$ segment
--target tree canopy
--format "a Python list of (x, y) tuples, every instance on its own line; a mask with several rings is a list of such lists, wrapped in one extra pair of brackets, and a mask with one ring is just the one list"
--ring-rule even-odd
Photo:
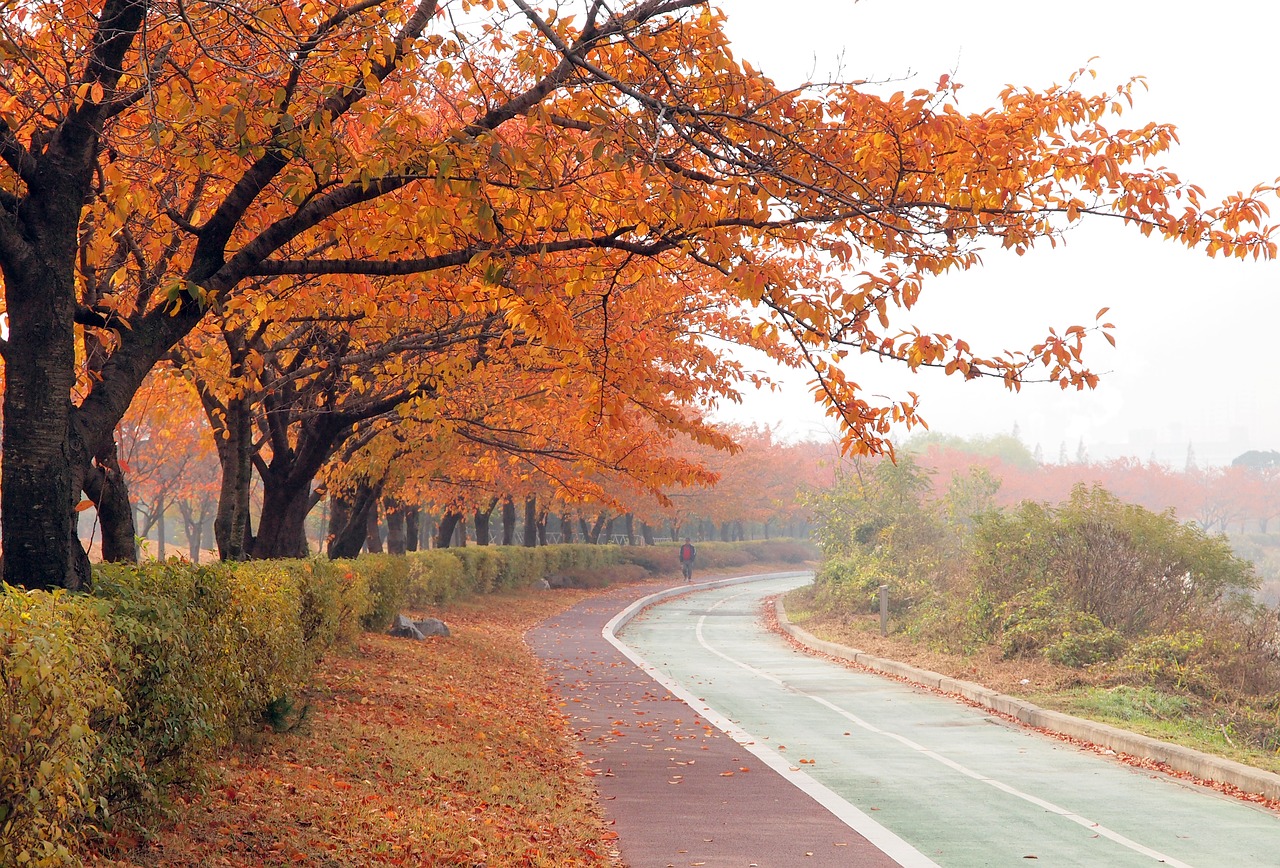
[[(789, 91), (733, 56), (720, 11), (698, 0), (654, 0), (537, 7), (527, 0), (306, 0), (174, 3), (163, 0), (32, 1), (10, 6), (0, 25), (0, 265), (6, 319), (1, 523), (5, 581), (30, 587), (81, 586), (89, 574), (73, 523), (82, 492), (101, 507), (116, 456), (115, 430), (150, 370), (172, 358), (205, 384), (205, 409), (228, 424), (218, 444), (225, 474), (289, 464), (307, 486), (340, 444), (381, 423), (441, 424), (445, 404), (511, 379), (572, 397), (573, 412), (555, 420), (579, 443), (650, 425), (709, 443), (718, 437), (701, 421), (708, 405), (734, 398), (745, 374), (723, 355), (726, 343), (745, 343), (814, 373), (814, 393), (842, 422), (847, 450), (884, 452), (892, 424), (917, 420), (917, 399), (875, 399), (840, 369), (848, 353), (872, 353), (912, 368), (937, 367), (965, 378), (996, 376), (1012, 388), (1036, 377), (1083, 389), (1097, 382), (1081, 356), (1090, 331), (1111, 339), (1105, 316), (1005, 351), (973, 349), (962, 337), (916, 329), (908, 313), (933, 275), (976, 266), (984, 245), (1024, 251), (1090, 215), (1106, 215), (1218, 256), (1275, 256), (1262, 187), (1219, 204), (1152, 162), (1176, 140), (1170, 125), (1114, 129), (1103, 122), (1130, 104), (1134, 83), (1089, 93), (1087, 70), (1044, 92), (1010, 87), (988, 111), (960, 112), (953, 81), (889, 96), (853, 82), (816, 83)], [(491, 414), (470, 430), (505, 430), (507, 420)], [(312, 441), (323, 460), (301, 459), (308, 424)], [(220, 513), (229, 541), (238, 518)], [(270, 443), (254, 445), (253, 417)]]

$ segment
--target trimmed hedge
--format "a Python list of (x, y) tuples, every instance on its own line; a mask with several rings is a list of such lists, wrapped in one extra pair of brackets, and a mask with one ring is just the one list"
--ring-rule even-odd
[[(478, 547), (417, 552), (406, 556), (374, 555), (346, 561), (273, 561), (195, 566), (177, 559), (143, 565), (98, 565), (92, 594), (25, 592), (0, 584), (0, 864), (74, 865), (76, 848), (98, 827), (121, 823), (144, 824), (155, 816), (169, 787), (198, 781), (215, 753), (242, 732), (276, 721), (302, 692), (320, 658), (333, 647), (352, 644), (362, 630), (384, 631), (400, 608), (427, 608), (468, 596), (529, 587), (549, 575), (600, 576), (675, 572), (676, 548), (564, 545), (545, 547)], [(779, 540), (773, 543), (699, 544), (699, 564), (705, 567), (740, 565), (753, 559), (797, 562), (810, 556), (808, 548)]]

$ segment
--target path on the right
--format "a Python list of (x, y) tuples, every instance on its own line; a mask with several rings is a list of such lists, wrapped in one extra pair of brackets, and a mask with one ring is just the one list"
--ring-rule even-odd
[(1280, 818), (1268, 811), (1205, 789), (1100, 757), (930, 692), (797, 652), (763, 625), (760, 615), (762, 598), (807, 582), (802, 576), (696, 592), (649, 608), (619, 632), (620, 639), (696, 702), (699, 713), (722, 715), (754, 743), (751, 750), (789, 765), (795, 775), (812, 779), (941, 866), (1027, 865), (1132, 866), (1159, 864), (1204, 867), (1280, 866)]

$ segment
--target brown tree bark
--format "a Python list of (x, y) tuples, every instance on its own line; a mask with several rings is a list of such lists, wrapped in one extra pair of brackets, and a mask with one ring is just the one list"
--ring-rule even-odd
[(119, 464), (117, 444), (113, 440), (109, 448), (99, 455), (93, 466), (86, 471), (84, 479), (84, 491), (96, 507), (101, 535), (101, 558), (107, 562), (137, 562), (136, 527), (126, 479)]
[(403, 504), (394, 498), (384, 498), (383, 503), (387, 529), (386, 547), (389, 554), (402, 555), (406, 553), (407, 549), (406, 529)]
[(378, 554), (383, 552), (382, 538), (378, 510), (375, 502), (366, 513), (366, 527), (365, 548), (369, 553)]
[(449, 548), (452, 544), (455, 530), (462, 517), (461, 512), (449, 511), (442, 516), (438, 526), (435, 543), (435, 548)]
[(404, 508), (406, 546), (407, 552), (415, 552), (419, 550), (420, 540), (420, 507), (414, 506)]
[(514, 544), (516, 519), (516, 510), (512, 496), (507, 496), (503, 499), (502, 508), (502, 545), (509, 546)]
[(537, 521), (536, 500), (536, 496), (531, 495), (525, 500), (523, 541), (524, 547), (535, 547), (537, 544), (537, 530), (536, 525)]

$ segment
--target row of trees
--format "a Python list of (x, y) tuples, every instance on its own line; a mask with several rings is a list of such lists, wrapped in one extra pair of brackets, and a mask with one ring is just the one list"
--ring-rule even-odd
[[(494, 543), (535, 545), (555, 541), (650, 543), (679, 536), (721, 539), (793, 534), (803, 527), (805, 513), (799, 504), (799, 490), (829, 483), (839, 456), (834, 444), (780, 442), (769, 429), (726, 426), (715, 430), (722, 440), (736, 445), (726, 450), (720, 441), (702, 444), (687, 438), (669, 444), (664, 459), (689, 475), (670, 481), (657, 497), (634, 484), (638, 477), (596, 470), (589, 476), (575, 476), (575, 463), (553, 453), (482, 449), (467, 440), (463, 448), (442, 448), (427, 440), (384, 456), (375, 453), (379, 439), (342, 461), (328, 461), (310, 495), (319, 507), (308, 514), (302, 546), (346, 557), (362, 550), (402, 552), (420, 547)], [(139, 535), (157, 540), (150, 553), (164, 555), (166, 540), (184, 539), (189, 558), (199, 561), (203, 548), (214, 545), (212, 530), (221, 481), (215, 434), (190, 381), (169, 370), (147, 379), (119, 428), (120, 465), (132, 496)], [(246, 535), (252, 540), (266, 507), (263, 484), (254, 478)], [(256, 440), (263, 448), (257, 464), (270, 466), (269, 435), (260, 422)], [(96, 538), (100, 530), (95, 511), (86, 509), (81, 532)]]
[[(671, 486), (714, 476), (680, 457), (678, 443), (730, 447), (704, 413), (751, 380), (723, 348), (745, 344), (814, 374), (816, 396), (842, 420), (847, 450), (884, 452), (892, 424), (916, 421), (916, 398), (874, 399), (838, 367), (848, 353), (873, 353), (913, 368), (935, 366), (962, 377), (996, 376), (1013, 388), (1036, 377), (1083, 389), (1097, 382), (1081, 359), (1086, 335), (1110, 326), (1070, 327), (1008, 353), (980, 353), (959, 337), (915, 329), (908, 312), (932, 275), (975, 266), (984, 243), (1022, 252), (1088, 215), (1106, 215), (1215, 255), (1274, 256), (1263, 187), (1211, 207), (1199, 189), (1148, 163), (1175, 141), (1172, 127), (1115, 128), (1101, 121), (1129, 104), (1133, 81), (1103, 94), (1080, 91), (1077, 78), (1043, 92), (1010, 87), (992, 110), (962, 114), (949, 77), (908, 94), (837, 82), (786, 90), (732, 54), (720, 12), (697, 0), (585, 0), (579, 12), (517, 0), (251, 0), (216, 2), (30, 0), (0, 19), (0, 268), (7, 324), (0, 502), (4, 581), (29, 587), (83, 587), (90, 577), (75, 518), (86, 501), (97, 508), (105, 557), (131, 559), (135, 528), (118, 427), (150, 375), (169, 363), (196, 387), (220, 466), (214, 535), (223, 558), (300, 554), (306, 518), (322, 490), (356, 505), (391, 487), (405, 503), (440, 474), (399, 459), (426, 446), (465, 487), (464, 464), (513, 477), (506, 492), (521, 502), (540, 484), (583, 500), (626, 486), (660, 500)], [(263, 486), (260, 522), (249, 526), (253, 477)]]
[(1228, 466), (1200, 468), (1192, 464), (1179, 470), (1154, 461), (1144, 462), (1131, 458), (1067, 464), (1042, 464), (1013, 436), (998, 436), (971, 440), (930, 434), (911, 439), (904, 448), (934, 473), (940, 488), (957, 487), (993, 506), (1015, 506), (1024, 501), (1055, 503), (1067, 499), (1076, 484), (1100, 485), (1126, 502), (1158, 512), (1173, 509), (1182, 521), (1192, 521), (1213, 533), (1269, 533), (1280, 514), (1280, 467), (1267, 452), (1245, 453)]

